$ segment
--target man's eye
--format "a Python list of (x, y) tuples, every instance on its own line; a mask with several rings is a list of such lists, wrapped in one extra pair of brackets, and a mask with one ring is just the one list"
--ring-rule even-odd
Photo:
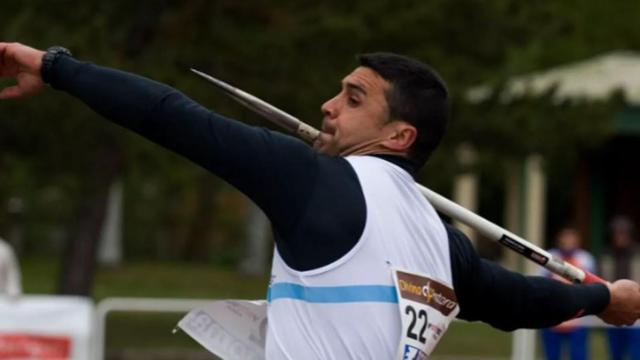
[(349, 105), (355, 106), (359, 105), (359, 100), (353, 97), (349, 97), (348, 100)]

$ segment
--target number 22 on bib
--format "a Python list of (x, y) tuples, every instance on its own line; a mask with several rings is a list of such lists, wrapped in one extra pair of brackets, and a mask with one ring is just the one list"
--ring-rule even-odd
[(452, 288), (444, 282), (433, 279), (421, 274), (400, 269), (394, 268), (392, 270), (398, 298), (398, 303), (401, 319), (402, 329), (400, 341), (395, 360), (421, 360), (428, 359), (447, 329), (450, 323), (459, 311), (457, 299)]

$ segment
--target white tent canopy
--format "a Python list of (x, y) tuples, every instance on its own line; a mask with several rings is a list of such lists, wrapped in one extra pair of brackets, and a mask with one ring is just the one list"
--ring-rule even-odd
[[(506, 101), (528, 94), (541, 94), (553, 87), (557, 86), (554, 96), (558, 101), (579, 99), (594, 100), (604, 100), (616, 90), (622, 90), (628, 102), (632, 104), (640, 104), (640, 53), (629, 51), (614, 51), (590, 59), (516, 77), (509, 79), (506, 84), (505, 91), (501, 94), (501, 98)], [(492, 88), (488, 86), (480, 86), (470, 89), (467, 93), (467, 99), (472, 102), (482, 102), (490, 96)]]

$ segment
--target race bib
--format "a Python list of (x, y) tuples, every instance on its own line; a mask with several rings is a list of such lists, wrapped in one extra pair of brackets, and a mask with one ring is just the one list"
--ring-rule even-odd
[(402, 326), (401, 337), (395, 360), (421, 360), (428, 359), (451, 322), (459, 312), (458, 302), (453, 289), (445, 283), (414, 272), (392, 268), (393, 276), (395, 283)]

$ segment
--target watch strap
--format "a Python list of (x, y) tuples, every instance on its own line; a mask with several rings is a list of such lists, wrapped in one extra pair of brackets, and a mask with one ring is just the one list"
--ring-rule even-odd
[(50, 84), (51, 78), (51, 71), (56, 61), (62, 56), (72, 56), (72, 53), (67, 49), (61, 46), (53, 46), (48, 48), (43, 56), (42, 61), (41, 74), (42, 78), (45, 83)]

